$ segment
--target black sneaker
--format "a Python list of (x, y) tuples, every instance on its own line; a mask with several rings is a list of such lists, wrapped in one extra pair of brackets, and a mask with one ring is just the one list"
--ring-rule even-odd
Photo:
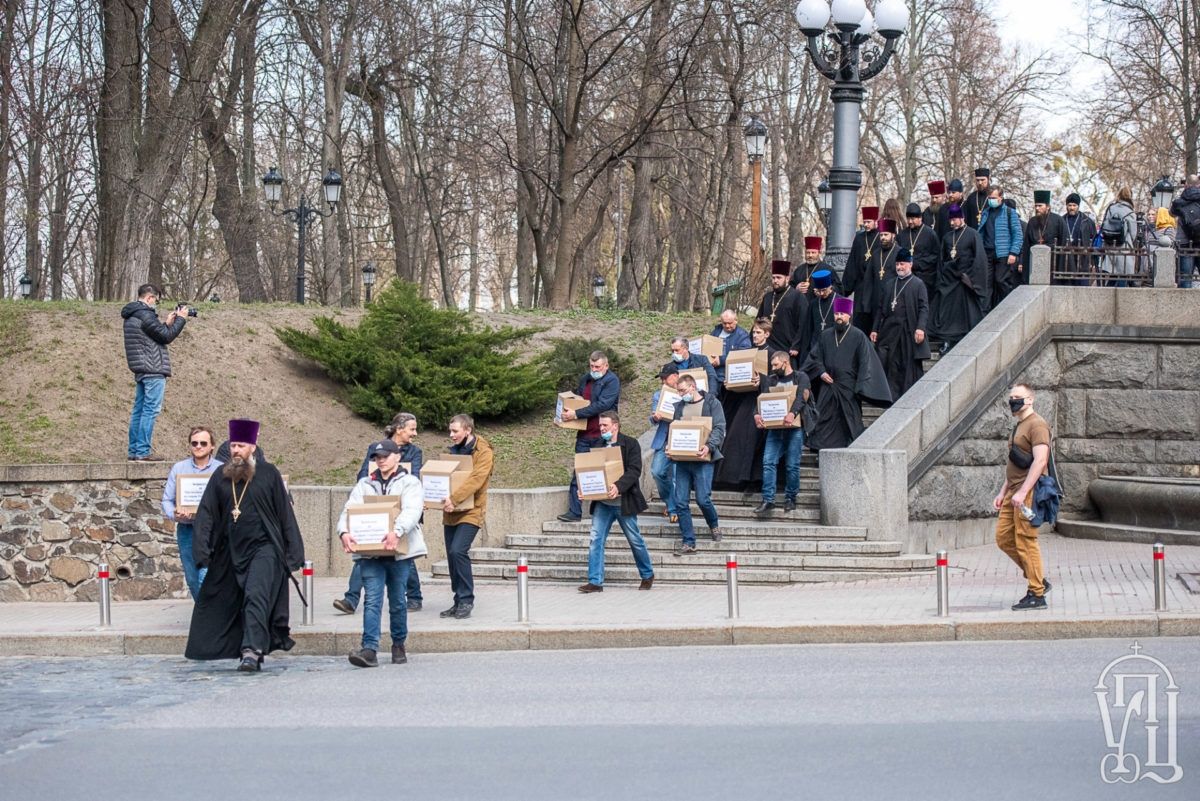
[(356, 607), (350, 605), (347, 601), (342, 598), (338, 598), (333, 601), (332, 604), (335, 609), (344, 614), (354, 614), (356, 610)]
[(262, 661), (262, 656), (252, 652), (244, 652), (236, 671), (243, 672), (257, 672), (261, 671)]
[(454, 619), (465, 619), (470, 617), (473, 609), (473, 604), (469, 603), (465, 603), (458, 605), (453, 615)]
[(357, 667), (378, 667), (377, 655), (375, 650), (363, 648), (358, 651), (349, 654), (348, 658), (351, 664)]
[(714, 543), (718, 543), (722, 541), (723, 537), (723, 533), (720, 527), (714, 527), (710, 529), (710, 535)]
[(560, 514), (557, 518), (558, 521), (565, 522), (581, 522), (581, 516), (575, 516), (569, 513), (563, 513), (565, 514)]
[(1047, 604), (1044, 596), (1037, 596), (1030, 593), (1011, 607), (1013, 611), (1019, 611), (1043, 609), (1047, 609)]
[(439, 616), (443, 618), (449, 618), (454, 616), (458, 608), (458, 603), (449, 608), (439, 613)]
[(1043, 577), (1043, 596), (1048, 595), (1052, 588), (1051, 582), (1047, 579)]
[(772, 502), (763, 501), (761, 504), (753, 509), (753, 513), (757, 516), (763, 516), (775, 509), (775, 504)]
[(422, 601), (418, 600), (408, 600), (406, 606), (408, 611), (413, 612), (422, 610)]
[(391, 659), (393, 664), (404, 664), (408, 661), (405, 649), (403, 645), (393, 645), (391, 648)]
[(696, 553), (697, 549), (695, 543), (689, 543), (679, 542), (674, 549), (674, 555), (678, 556)]
[(793, 512), (796, 508), (796, 501), (792, 498), (786, 499), (783, 509), (785, 513)]

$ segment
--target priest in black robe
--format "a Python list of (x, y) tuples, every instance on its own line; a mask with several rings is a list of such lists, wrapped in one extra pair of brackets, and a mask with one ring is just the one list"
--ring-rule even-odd
[(870, 255), (865, 259), (861, 274), (855, 276), (856, 280), (852, 287), (850, 281), (844, 282), (844, 289), (847, 294), (853, 293), (855, 310), (853, 325), (868, 334), (873, 328), (873, 316), (881, 285), (886, 278), (895, 273), (895, 257), (897, 250), (895, 243), (896, 224), (894, 220), (886, 218), (878, 221), (878, 245), (870, 250)]
[(810, 300), (815, 294), (812, 282), (812, 274), (822, 270), (833, 272), (832, 267), (822, 259), (821, 252), (823, 245), (823, 237), (807, 236), (804, 239), (804, 261), (795, 268), (788, 283), (796, 288)]
[(897, 399), (919, 380), (924, 372), (924, 361), (932, 357), (928, 340), (929, 299), (925, 284), (914, 275), (914, 257), (902, 246), (896, 258), (896, 275), (885, 280), (875, 315), (875, 329), (870, 336), (883, 367), (893, 398)]
[(814, 295), (809, 304), (809, 311), (808, 315), (809, 325), (808, 333), (805, 338), (803, 352), (806, 356), (811, 351), (812, 347), (824, 331), (834, 326), (834, 321), (832, 307), (834, 298), (837, 294), (836, 277), (831, 270), (822, 270), (813, 274)]
[(804, 294), (788, 284), (791, 271), (790, 261), (777, 259), (772, 261), (771, 289), (766, 292), (758, 310), (757, 317), (770, 320), (772, 328), (768, 344), (771, 349), (787, 351), (794, 362), (800, 355), (801, 342), (807, 327), (807, 300)]
[(990, 294), (989, 262), (984, 245), (978, 232), (966, 226), (961, 208), (953, 207), (950, 214), (952, 228), (943, 240), (942, 258), (931, 306), (931, 333), (943, 343), (942, 354), (957, 344), (987, 313)]
[(990, 169), (981, 167), (974, 170), (975, 186), (975, 191), (968, 195), (961, 204), (966, 225), (973, 230), (978, 230), (981, 224), (983, 212), (987, 206), (988, 197), (991, 191), (990, 178)]
[(238, 670), (248, 672), (260, 671), (264, 655), (276, 649), (289, 650), (294, 645), (289, 628), (289, 573), (303, 567), (304, 545), (280, 472), (271, 464), (257, 459), (255, 454), (259, 423), (249, 420), (229, 421), (230, 460), (208, 483), (195, 516), (193, 550), (197, 566), (209, 568), (193, 611), (185, 655), (189, 659), (205, 660), (240, 658)]
[(919, 205), (913, 203), (908, 206), (906, 212), (907, 228), (899, 232), (896, 240), (899, 247), (910, 252), (913, 260), (913, 272), (926, 286), (928, 292), (932, 292), (941, 258), (941, 242), (934, 229), (924, 223)]
[[(714, 467), (713, 487), (723, 490), (751, 491), (760, 487), (762, 474), (762, 457), (765, 446), (765, 431), (757, 428), (754, 419), (757, 408), (757, 388), (743, 391), (725, 391), (721, 400), (726, 422), (726, 434), (722, 450), (723, 457)], [(754, 349), (765, 351), (768, 370), (771, 356), (778, 351), (769, 347), (768, 342), (772, 329), (771, 321), (759, 318), (751, 328), (751, 342)], [(761, 382), (766, 374), (755, 372), (755, 380)]]
[(1050, 210), (1051, 192), (1047, 190), (1034, 190), (1034, 214), (1026, 224), (1020, 261), (1022, 269), (1019, 281), (1023, 284), (1028, 284), (1032, 265), (1032, 247), (1036, 245), (1046, 245), (1056, 249), (1068, 243), (1068, 233), (1063, 218)]
[(946, 182), (941, 180), (927, 182), (927, 187), (930, 197), (930, 203), (921, 213), (921, 219), (923, 224), (934, 230), (939, 242), (943, 232), (942, 228), (944, 223), (948, 231), (948, 220), (943, 223), (943, 210), (946, 205)]
[(885, 408), (891, 404), (892, 398), (878, 357), (867, 335), (849, 324), (855, 304), (850, 299), (838, 296), (834, 300), (835, 327), (826, 330), (815, 344), (804, 366), (804, 371), (819, 390), (816, 397), (817, 415), (816, 429), (805, 445), (814, 450), (846, 447), (865, 430), (862, 415), (862, 401)]
[(840, 294), (851, 295), (866, 271), (867, 263), (878, 247), (879, 239), (878, 228), (879, 208), (874, 206), (861, 207), (862, 227), (853, 237), (850, 250), (840, 280), (842, 290)]
[[(1088, 216), (1080, 212), (1081, 198), (1079, 194), (1072, 192), (1066, 197), (1065, 204), (1066, 213), (1063, 217), (1063, 222), (1066, 233), (1065, 245), (1077, 248), (1090, 248), (1097, 233), (1095, 222)], [(1095, 257), (1088, 255), (1071, 255), (1060, 258), (1055, 267), (1060, 270), (1070, 273), (1078, 273), (1077, 277), (1063, 282), (1084, 286), (1091, 285), (1098, 266)]]

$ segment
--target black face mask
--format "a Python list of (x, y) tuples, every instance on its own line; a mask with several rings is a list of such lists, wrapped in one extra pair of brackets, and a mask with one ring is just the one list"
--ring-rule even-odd
[(836, 329), (840, 332), (845, 332), (849, 327), (849, 322), (835, 322)]
[(1008, 398), (1008, 404), (1010, 409), (1013, 414), (1019, 413), (1025, 406), (1025, 398)]
[(783, 378), (787, 376), (786, 368), (778, 368), (773, 371), (774, 375), (780, 378)]

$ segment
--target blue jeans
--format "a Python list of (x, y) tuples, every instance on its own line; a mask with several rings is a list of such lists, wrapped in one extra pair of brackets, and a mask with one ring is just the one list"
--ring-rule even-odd
[(393, 645), (404, 645), (408, 634), (405, 588), (412, 565), (411, 559), (367, 558), (356, 561), (360, 566), (365, 593), (363, 619), (362, 648), (379, 651), (382, 605), (385, 586), (388, 594), (390, 633)]
[[(578, 518), (582, 517), (582, 504), (578, 497), (577, 478), (572, 467), (570, 483), (568, 489), (568, 511), (571, 516)], [(575, 454), (590, 452), (592, 448), (599, 447), (604, 440), (597, 438), (590, 438), (578, 437), (575, 444)]]
[(654, 574), (649, 553), (639, 528), (636, 515), (622, 516), (619, 507), (597, 502), (593, 510), (588, 565), (588, 582), (598, 586), (603, 586), (604, 572), (605, 544), (614, 519), (618, 524), (631, 548), (641, 579), (652, 578)]
[(198, 569), (195, 562), (193, 552), (193, 525), (189, 523), (177, 523), (177, 541), (186, 584), (193, 600), (197, 599), (200, 588), (208, 571), (207, 567)]
[[(360, 601), (363, 588), (363, 583), (361, 569), (362, 560), (356, 560), (353, 564), (352, 571), (350, 575), (347, 590), (344, 595), (345, 602), (350, 606), (352, 610), (357, 608)], [(418, 571), (414, 563), (409, 573), (406, 589), (407, 600), (422, 603), (423, 598)]]
[(1193, 282), (1191, 279), (1194, 270), (1195, 256), (1179, 256), (1179, 269), (1180, 273), (1178, 286), (1181, 288), (1193, 288)]
[(677, 514), (675, 507), (673, 495), (673, 489), (675, 477), (675, 470), (674, 463), (667, 456), (664, 450), (658, 450), (654, 452), (651, 467), (651, 472), (660, 497), (666, 505), (668, 514)]
[(777, 466), (781, 455), (785, 460), (785, 474), (786, 478), (785, 495), (788, 500), (795, 501), (799, 489), (800, 465), (804, 435), (804, 430), (797, 428), (789, 429), (768, 429), (765, 442), (763, 466), (762, 498), (764, 502), (773, 503), (775, 499), (777, 486)]
[(675, 476), (674, 499), (683, 543), (695, 545), (695, 536), (690, 506), (690, 496), (694, 486), (697, 503), (710, 529), (719, 526), (717, 511), (711, 497), (711, 493), (714, 465), (710, 462), (699, 462), (681, 461), (675, 463)]
[(162, 407), (166, 381), (163, 376), (147, 376), (136, 382), (135, 398), (130, 420), (128, 436), (128, 454), (129, 458), (142, 457), (150, 454), (154, 425)]

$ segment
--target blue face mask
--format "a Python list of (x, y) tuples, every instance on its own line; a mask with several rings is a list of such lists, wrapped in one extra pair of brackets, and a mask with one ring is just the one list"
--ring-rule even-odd
[(672, 358), (675, 363), (681, 363), (685, 360), (685, 356), (672, 352)]
[(681, 400), (686, 403), (691, 403), (693, 400), (693, 395), (690, 393), (681, 396)]
[(997, 199), (993, 198), (989, 198), (987, 202), (989, 207), (994, 209), (999, 207), (1001, 205), (1001, 201)]
[(608, 431), (603, 431), (605, 432), (601, 432), (601, 437), (604, 442), (611, 442), (614, 436), (612, 432)]
[(599, 380), (603, 375), (601, 372), (592, 370), (590, 373), (590, 377), (595, 381)]

